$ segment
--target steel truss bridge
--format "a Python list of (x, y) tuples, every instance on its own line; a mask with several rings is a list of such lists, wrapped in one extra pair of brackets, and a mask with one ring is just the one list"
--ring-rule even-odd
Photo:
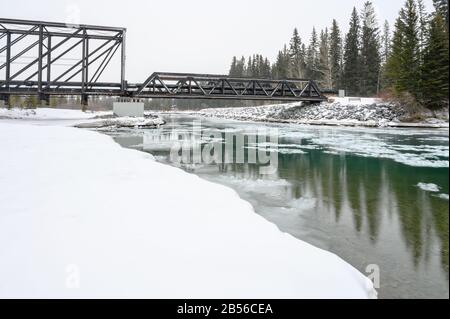
[[(145, 98), (221, 99), (290, 101), (320, 102), (326, 99), (315, 82), (308, 79), (285, 79), (279, 80), (251, 78), (235, 78), (223, 75), (154, 72), (142, 83), (127, 83), (125, 76), (126, 52), (126, 28), (121, 28), (87, 25), (72, 25), (61, 23), (7, 19), (0, 18), (0, 98), (9, 103), (10, 95), (38, 95), (40, 100), (48, 102), (51, 95), (79, 95), (83, 104), (87, 104), (88, 96), (107, 96), (126, 97), (134, 99)], [(116, 67), (117, 82), (104, 82), (100, 81), (105, 69)]]

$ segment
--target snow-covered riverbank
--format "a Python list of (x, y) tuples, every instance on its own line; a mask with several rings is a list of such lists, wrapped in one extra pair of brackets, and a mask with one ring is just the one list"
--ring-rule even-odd
[(384, 127), (412, 127), (435, 128), (448, 128), (448, 114), (444, 115), (445, 112), (441, 112), (443, 118), (432, 117), (432, 113), (424, 116), (431, 116), (418, 122), (411, 122), (405, 121), (407, 114), (404, 109), (397, 106), (374, 99), (341, 99), (337, 98), (331, 103), (322, 103), (318, 105), (302, 105), (302, 103), (297, 103), (270, 105), (255, 107), (223, 108), (204, 109), (199, 112), (201, 116), (250, 121), (277, 122), (318, 125), (349, 126)]
[(157, 163), (150, 155), (136, 151), (123, 149), (108, 137), (97, 133), (68, 127), (42, 125), (38, 126), (23, 120), (2, 120), (0, 124), (0, 148), (3, 158), (0, 173), (0, 297), (55, 297), (59, 298), (82, 297), (167, 298), (374, 298), (376, 294), (371, 282), (357, 270), (335, 255), (319, 249), (279, 231), (277, 227), (256, 214), (250, 204), (242, 200), (229, 188), (208, 182), (175, 168)]
[(79, 110), (68, 109), (46, 108), (27, 109), (21, 108), (13, 108), (9, 109), (5, 108), (0, 108), (0, 119), (6, 119), (29, 120), (44, 120), (48, 121), (51, 120), (82, 120), (91, 119), (98, 116), (103, 116), (112, 113), (110, 112), (90, 112), (92, 111), (83, 112)]
[(98, 112), (82, 112), (78, 110), (64, 109), (41, 108), (33, 109), (24, 109), (16, 108), (10, 109), (0, 108), (0, 119), (10, 119), (25, 120), (35, 124), (42, 124), (50, 121), (53, 124), (57, 124), (74, 125), (81, 128), (91, 128), (95, 129), (102, 128), (113, 128), (124, 127), (131, 128), (135, 127), (144, 128), (156, 128), (166, 123), (159, 117), (151, 114), (146, 114), (145, 117), (136, 118), (130, 117), (118, 117), (114, 115), (112, 111)]

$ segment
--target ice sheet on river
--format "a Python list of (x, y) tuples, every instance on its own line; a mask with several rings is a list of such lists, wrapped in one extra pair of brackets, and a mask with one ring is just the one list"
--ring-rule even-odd
[(376, 296), (371, 281), (350, 265), (335, 255), (312, 246), (280, 231), (277, 227), (256, 214), (250, 204), (242, 200), (229, 188), (208, 182), (178, 169), (155, 162), (149, 154), (122, 148), (106, 136), (73, 128), (24, 125), (0, 123), (0, 146), (3, 154), (0, 171), (0, 297), (67, 298), (71, 297), (140, 298), (364, 298)]
[[(390, 159), (406, 165), (418, 167), (449, 167), (449, 133), (448, 129), (405, 129), (355, 128), (343, 128), (315, 127), (300, 125), (270, 124), (264, 126), (278, 129), (279, 145), (267, 145), (267, 143), (260, 143), (249, 147), (257, 147), (263, 151), (266, 146), (271, 146), (272, 150), (280, 149), (280, 153), (302, 153), (301, 150), (305, 151), (321, 149), (326, 153), (339, 155), (343, 154)], [(248, 135), (257, 132), (257, 128), (265, 124), (255, 123), (237, 123), (229, 121), (229, 125), (238, 131)]]
[(368, 157), (374, 157), (391, 159), (396, 162), (411, 166), (420, 167), (449, 167), (449, 163), (448, 159), (449, 149), (448, 143), (445, 145), (413, 145), (406, 142), (401, 144), (397, 141), (392, 140), (388, 137), (379, 137), (373, 134), (359, 135), (335, 132), (330, 134), (322, 134), (311, 139), (311, 143), (319, 145), (330, 151)]

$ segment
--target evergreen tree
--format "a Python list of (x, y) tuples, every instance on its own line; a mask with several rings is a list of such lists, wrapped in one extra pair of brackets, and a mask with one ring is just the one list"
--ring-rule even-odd
[(288, 78), (292, 77), (291, 72), (290, 62), (291, 62), (289, 51), (287, 45), (284, 45), (282, 53), (283, 59), (283, 68), (284, 74), (283, 78), (287, 79)]
[(240, 60), (237, 62), (236, 71), (236, 77), (241, 77), (245, 76), (246, 70), (245, 63), (245, 58), (242, 56)]
[(304, 51), (302, 51), (302, 42), (298, 32), (297, 28), (295, 28), (291, 39), (290, 44), (289, 52), (291, 61), (290, 62), (290, 75), (294, 78), (305, 78), (305, 62)]
[(420, 74), (421, 70), (420, 61), (420, 56), (419, 21), (415, 0), (406, 0), (405, 6), (401, 11), (396, 23), (392, 44), (392, 52), (388, 60), (386, 67), (386, 73), (396, 93), (407, 92), (412, 95), (417, 99), (419, 98)]
[(425, 11), (425, 6), (423, 2), (423, 0), (417, 0), (417, 10), (419, 22), (419, 35), (420, 47), (419, 47), (421, 54), (424, 50), (424, 48), (426, 44), (427, 30), (428, 25), (429, 23), (427, 14)]
[(245, 76), (252, 77), (253, 75), (253, 65), (252, 58), (253, 57), (249, 56), (246, 69)]
[(424, 63), (422, 73), (423, 80), (422, 78), (421, 88), (423, 92), (423, 103), (430, 108), (436, 108), (444, 106), (448, 106), (449, 102), (449, 40), (444, 17), (440, 12), (437, 11), (430, 24), (428, 41), (424, 53)]
[(330, 61), (331, 81), (332, 83), (331, 87), (335, 90), (341, 89), (342, 71), (342, 42), (341, 33), (337, 21), (333, 20), (330, 36)]
[(383, 33), (381, 39), (381, 47), (382, 45), (381, 54), (381, 67), (380, 74), (381, 72), (380, 81), (380, 90), (383, 90), (387, 88), (389, 83), (388, 82), (386, 74), (386, 64), (391, 52), (391, 40), (390, 27), (389, 23), (386, 19), (383, 28)]
[(390, 27), (389, 23), (386, 19), (383, 28), (383, 33), (381, 41), (382, 46), (381, 59), (382, 63), (386, 63), (387, 60), (390, 54), (391, 42)]
[(273, 72), (273, 77), (277, 79), (284, 79), (289, 78), (289, 69), (290, 59), (289, 52), (286, 45), (285, 45), (282, 51), (279, 51), (275, 65), (274, 63)]
[(255, 65), (255, 71), (254, 76), (258, 78), (262, 77), (261, 76), (262, 58), (262, 56), (258, 54), (257, 56), (256, 54)]
[(237, 62), (238, 64), (236, 56), (233, 56), (232, 61), (229, 72), (229, 76), (234, 77), (238, 76), (237, 75)]
[(360, 91), (360, 40), (360, 23), (358, 15), (356, 8), (354, 8), (351, 17), (349, 30), (346, 36), (344, 52), (343, 73), (343, 84), (348, 96), (349, 95), (359, 95)]
[(311, 36), (310, 43), (307, 50), (306, 63), (306, 74), (308, 78), (313, 79), (318, 79), (319, 75), (318, 69), (319, 59), (319, 55), (318, 48), (319, 46), (317, 33), (315, 28), (313, 26), (313, 30)]
[(332, 87), (332, 82), (330, 62), (329, 53), (329, 40), (328, 31), (326, 28), (325, 31), (321, 31), (320, 39), (319, 54), (318, 73), (319, 77), (317, 80), (322, 87), (329, 89)]
[(361, 75), (360, 94), (366, 96), (372, 96), (378, 93), (379, 89), (380, 71), (380, 65), (381, 61), (379, 49), (379, 30), (373, 5), (370, 1), (366, 1), (361, 15), (362, 23), (361, 52)]
[(388, 85), (393, 89), (395, 93), (400, 93), (406, 89), (403, 84), (404, 81), (400, 81), (400, 76), (402, 72), (402, 63), (403, 43), (405, 26), (403, 18), (405, 14), (403, 9), (402, 9), (396, 21), (391, 45), (390, 54), (386, 62), (385, 69), (385, 74)]
[(433, 3), (435, 7), (437, 13), (441, 14), (445, 21), (446, 30), (447, 34), (449, 30), (449, 11), (448, 0), (433, 0)]
[(304, 58), (304, 73), (303, 73), (305, 78), (308, 77), (308, 73), (307, 58), (307, 48), (305, 43), (303, 43), (301, 47), (301, 51)]
[(265, 78), (270, 78), (271, 76), (271, 65), (269, 60), (267, 59), (269, 58), (265, 58), (264, 61), (264, 65), (262, 73), (262, 77)]
[(280, 66), (282, 62), (282, 51), (278, 51), (277, 57), (275, 62), (272, 66), (272, 78), (277, 79), (279, 79), (280, 70)]

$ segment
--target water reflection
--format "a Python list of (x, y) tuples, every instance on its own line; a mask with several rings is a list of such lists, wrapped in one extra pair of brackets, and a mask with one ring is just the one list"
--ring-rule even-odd
[[(260, 165), (248, 163), (186, 164), (183, 168), (212, 181), (227, 185), (237, 190), (241, 197), (251, 202), (257, 212), (278, 225), (280, 229), (308, 242), (338, 254), (363, 272), (368, 264), (374, 263), (380, 266), (382, 273), (381, 297), (427, 297), (448, 298), (449, 248), (449, 228), (448, 201), (416, 187), (419, 182), (428, 182), (440, 185), (442, 193), (448, 194), (448, 167), (413, 167), (388, 159), (360, 156), (346, 152), (330, 152), (319, 147), (306, 138), (310, 132), (304, 132), (298, 140), (290, 136), (279, 140), (280, 149), (288, 150), (302, 144), (301, 152), (278, 152), (278, 170), (272, 175), (260, 175)], [(179, 119), (170, 125), (155, 131), (128, 131), (111, 133), (119, 144), (150, 152), (160, 161), (169, 162), (169, 151), (174, 142), (170, 135), (173, 128), (183, 132), (183, 139), (199, 141), (203, 148), (204, 137), (190, 130), (191, 120)], [(425, 142), (410, 138), (389, 136), (389, 143), (419, 145)], [(236, 133), (244, 135), (246, 149), (250, 146), (248, 136), (254, 134), (254, 130), (237, 128)], [(213, 138), (224, 146), (226, 133), (222, 132)], [(222, 130), (227, 124), (213, 123), (215, 129)], [(382, 136), (372, 137), (365, 133), (365, 138), (382, 139)], [(434, 139), (428, 143), (437, 143)]]

